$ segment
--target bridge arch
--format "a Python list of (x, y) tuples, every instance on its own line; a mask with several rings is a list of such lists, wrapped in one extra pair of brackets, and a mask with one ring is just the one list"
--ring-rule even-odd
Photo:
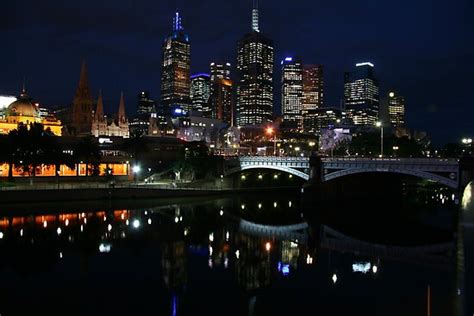
[(306, 173), (302, 171), (292, 168), (283, 166), (273, 165), (266, 165), (262, 164), (260, 165), (245, 165), (233, 168), (229, 170), (225, 173), (226, 176), (241, 172), (242, 171), (254, 169), (267, 169), (285, 172), (291, 174), (300, 178), (306, 181), (310, 180), (309, 179), (309, 174)]
[(342, 177), (350, 175), (365, 173), (389, 173), (411, 175), (419, 178), (424, 179), (430, 180), (449, 187), (454, 189), (458, 189), (458, 182), (455, 178), (454, 180), (434, 173), (411, 169), (394, 169), (390, 168), (386, 169), (366, 167), (367, 168), (352, 168), (341, 170), (336, 171), (323, 175), (323, 181), (328, 181), (336, 179)]

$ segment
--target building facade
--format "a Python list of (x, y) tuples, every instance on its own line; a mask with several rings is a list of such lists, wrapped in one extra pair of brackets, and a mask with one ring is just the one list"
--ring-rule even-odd
[(301, 130), (303, 126), (303, 82), (303, 69), (301, 61), (299, 59), (291, 57), (287, 57), (281, 62), (282, 68), (282, 77), (281, 81), (282, 85), (281, 90), (282, 96), (281, 98), (282, 102), (281, 106), (284, 124), (293, 129)]
[(173, 31), (165, 40), (162, 47), (162, 65), (161, 88), (161, 105), (165, 113), (169, 113), (178, 107), (186, 111), (191, 111), (190, 88), (190, 44), (189, 37), (184, 30), (179, 12), (176, 12), (173, 21)]
[(392, 126), (396, 127), (400, 127), (405, 125), (405, 98), (402, 96), (397, 95), (397, 93), (393, 91), (391, 91), (388, 95), (388, 105), (389, 119)]
[(201, 73), (191, 76), (191, 85), (190, 94), (192, 105), (192, 111), (200, 112), (205, 117), (212, 117), (212, 110), (210, 104), (211, 89), (210, 74)]
[(353, 121), (354, 125), (374, 125), (379, 117), (379, 84), (374, 74), (374, 65), (369, 62), (365, 62), (356, 64), (356, 70), (352, 73), (345, 72), (344, 86), (345, 109), (348, 115)]
[(272, 121), (273, 111), (273, 76), (274, 52), (273, 41), (263, 35), (259, 29), (258, 10), (255, 6), (252, 12), (252, 31), (248, 33), (238, 42), (237, 61), (237, 102), (236, 106), (237, 118), (237, 125), (240, 126), (264, 124)]
[(12, 130), (17, 129), (19, 124), (22, 124), (28, 127), (30, 124), (39, 123), (43, 125), (45, 130), (49, 129), (55, 136), (62, 136), (62, 123), (49, 111), (41, 109), (38, 103), (32, 103), (32, 99), (28, 95), (24, 86), (19, 97), (6, 108), (0, 115), (0, 134), (7, 134)]
[(230, 80), (231, 68), (231, 64), (227, 62), (223, 63), (219, 62), (212, 62), (210, 65), (210, 79), (211, 81), (215, 81), (218, 79), (223, 79)]

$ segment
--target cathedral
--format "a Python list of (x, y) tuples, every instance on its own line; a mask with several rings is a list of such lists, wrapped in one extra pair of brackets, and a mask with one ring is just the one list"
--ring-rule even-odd
[(117, 115), (110, 119), (104, 114), (102, 93), (100, 91), (97, 103), (96, 109), (93, 113), (91, 127), (91, 134), (96, 137), (103, 136), (112, 136), (119, 137), (128, 138), (130, 137), (128, 121), (126, 117), (123, 93), (121, 95)]
[(81, 71), (79, 82), (74, 99), (72, 108), (70, 114), (70, 124), (69, 133), (76, 136), (80, 136), (91, 135), (96, 137), (103, 136), (113, 136), (126, 138), (130, 138), (129, 126), (125, 111), (125, 107), (123, 93), (121, 96), (118, 111), (116, 115), (110, 118), (105, 115), (102, 94), (103, 93), (99, 93), (96, 107), (94, 111), (94, 102), (89, 89), (88, 76), (86, 63), (82, 62)]

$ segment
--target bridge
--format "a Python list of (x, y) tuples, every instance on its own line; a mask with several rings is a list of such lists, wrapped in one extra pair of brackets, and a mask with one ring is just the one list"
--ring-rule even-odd
[(454, 189), (461, 189), (465, 187), (472, 178), (472, 171), (463, 176), (460, 160), (456, 159), (424, 158), (355, 158), (350, 157), (340, 158), (322, 158), (316, 162), (312, 161), (307, 157), (284, 157), (266, 156), (262, 157), (246, 156), (226, 160), (226, 175), (252, 169), (269, 169), (289, 173), (306, 180), (314, 179), (320, 177), (321, 181), (329, 181), (341, 177), (354, 174), (379, 172), (388, 173), (406, 174), (433, 181), (447, 186)]

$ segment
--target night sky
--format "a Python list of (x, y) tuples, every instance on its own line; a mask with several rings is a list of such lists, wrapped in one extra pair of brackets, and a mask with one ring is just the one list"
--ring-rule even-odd
[[(276, 53), (275, 68), (275, 102), (278, 113), (280, 108), (280, 60), (287, 55), (299, 56), (307, 63), (319, 63), (325, 66), (326, 95), (325, 102), (327, 106), (338, 106), (343, 93), (343, 72), (352, 70), (356, 62), (369, 61), (374, 62), (382, 96), (393, 87), (406, 97), (408, 126), (413, 128), (427, 131), (436, 144), (458, 140), (464, 136), (474, 137), (474, 107), (472, 94), (474, 89), (474, 3), (470, 0), (441, 1), (435, 0), (407, 0), (391, 1), (369, 0), (302, 0), (292, 1), (260, 0), (260, 30), (274, 41)], [(184, 26), (191, 39), (192, 73), (208, 72), (209, 63), (215, 59), (228, 60), (235, 66), (236, 41), (250, 29), (252, 1), (183, 0), (176, 1), (136, 0), (95, 0), (65, 1), (3, 0), (1, 5), (0, 30), (1, 45), (0, 54), (0, 94), (17, 94), (26, 75), (29, 94), (48, 107), (71, 104), (78, 80), (81, 60), (86, 59), (89, 69), (89, 78), (94, 97), (102, 89), (107, 111), (115, 111), (118, 106), (120, 91), (125, 93), (127, 111), (130, 115), (135, 111), (137, 95), (140, 90), (149, 90), (155, 99), (159, 99), (161, 46), (163, 39), (171, 31), (173, 11), (178, 7), (182, 13)]]

